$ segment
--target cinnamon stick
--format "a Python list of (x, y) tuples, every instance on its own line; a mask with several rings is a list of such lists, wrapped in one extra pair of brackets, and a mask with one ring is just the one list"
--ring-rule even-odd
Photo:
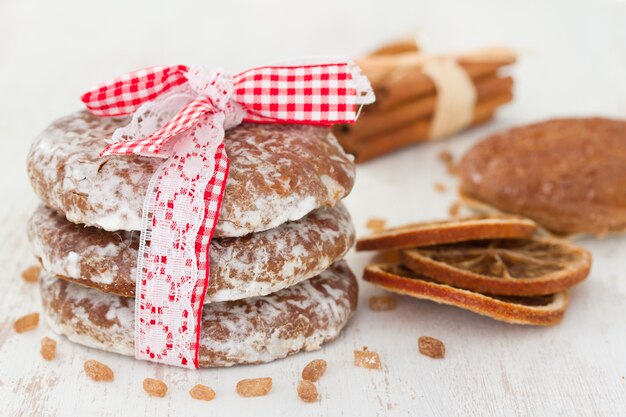
[(394, 42), (388, 43), (380, 47), (369, 54), (369, 56), (392, 55), (403, 53), (412, 52), (419, 52), (419, 46), (416, 37), (411, 36), (407, 36)]
[(380, 81), (387, 78), (391, 74), (403, 70), (411, 72), (420, 70), (430, 59), (450, 58), (455, 60), (461, 65), (467, 65), (482, 64), (499, 67), (510, 65), (516, 62), (516, 56), (514, 52), (505, 48), (484, 48), (477, 50), (455, 54), (439, 55), (411, 52), (388, 55), (372, 55), (363, 57), (356, 60), (357, 63), (362, 70), (366, 72), (371, 82), (375, 84)]
[[(402, 102), (422, 96), (436, 94), (436, 88), (430, 77), (420, 71), (412, 70), (414, 71), (404, 71), (391, 75), (383, 81), (372, 85), (376, 94), (377, 101), (370, 107), (370, 111), (378, 110), (382, 111), (390, 108)], [(489, 74), (497, 72), (501, 65), (496, 63), (472, 63), (470, 64), (461, 64), (467, 73), (470, 79), (476, 80)]]
[[(401, 104), (386, 111), (377, 111), (363, 112), (355, 124), (339, 126), (335, 131), (336, 136), (344, 143), (356, 144), (368, 137), (372, 137), (389, 130), (409, 123), (415, 120), (432, 116), (435, 111), (437, 96), (433, 94)], [(499, 77), (493, 75), (477, 80), (475, 85), (477, 101), (483, 100), (487, 97), (501, 94), (512, 89), (513, 83), (512, 77)]]
[[(342, 144), (348, 153), (354, 154), (357, 163), (361, 163), (421, 141), (427, 141), (432, 121), (432, 118), (423, 118), (410, 124), (393, 131), (381, 134), (371, 138), (364, 142), (356, 144)], [(478, 102), (474, 112), (473, 119), (471, 127), (491, 119), (498, 107), (511, 101), (513, 97), (512, 91), (493, 96)]]

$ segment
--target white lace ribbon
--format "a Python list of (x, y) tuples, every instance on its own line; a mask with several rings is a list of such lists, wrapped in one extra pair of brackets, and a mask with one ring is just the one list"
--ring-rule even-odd
[[(149, 326), (138, 325), (135, 335), (135, 353), (137, 358), (193, 368), (197, 367), (197, 335), (199, 331), (201, 308), (206, 287), (198, 286), (198, 282), (205, 282), (209, 272), (208, 256), (209, 242), (200, 242), (204, 245), (197, 257), (196, 245), (201, 227), (205, 218), (205, 194), (209, 180), (214, 176), (215, 162), (213, 158), (224, 139), (224, 129), (238, 125), (246, 114), (238, 104), (221, 101), (212, 91), (211, 83), (216, 79), (232, 91), (232, 81), (217, 72), (210, 73), (200, 70), (190, 71), (189, 87), (179, 89), (141, 106), (128, 125), (115, 131), (114, 139), (129, 140), (145, 137), (161, 127), (191, 99), (201, 94), (209, 96), (216, 106), (216, 112), (206, 115), (202, 121), (180, 135), (169, 148), (162, 150), (168, 157), (157, 169), (151, 179), (144, 203), (136, 282), (135, 314), (137, 324), (149, 322)], [(197, 263), (197, 258), (207, 260)]]

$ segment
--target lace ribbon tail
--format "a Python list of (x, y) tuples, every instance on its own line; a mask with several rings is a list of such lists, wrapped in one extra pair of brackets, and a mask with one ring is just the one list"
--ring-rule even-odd
[(355, 115), (355, 122), (359, 117), (363, 106), (375, 102), (376, 99), (374, 91), (368, 78), (362, 72), (361, 68), (355, 62), (350, 62), (349, 67), (350, 73), (357, 93), (356, 98), (356, 104), (358, 108)]
[(371, 104), (375, 101), (375, 94), (370, 82), (368, 78), (362, 72), (361, 68), (354, 62), (349, 62), (349, 68), (354, 85), (357, 92), (356, 104), (361, 106)]

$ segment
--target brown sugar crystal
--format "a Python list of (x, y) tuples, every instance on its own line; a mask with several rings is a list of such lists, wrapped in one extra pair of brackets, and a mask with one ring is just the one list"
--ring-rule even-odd
[(164, 382), (160, 380), (149, 378), (145, 378), (143, 382), (143, 386), (144, 390), (148, 395), (161, 398), (165, 396), (168, 390), (168, 386)]
[(453, 157), (452, 153), (448, 150), (442, 150), (438, 155), (439, 160), (446, 164), (446, 165), (452, 163), (453, 161)]
[(373, 296), (369, 298), (368, 303), (369, 308), (373, 311), (378, 311), (376, 312), (384, 311), (388, 311), (395, 310), (397, 306), (395, 299), (390, 296), (385, 295), (381, 296)]
[(37, 266), (32, 266), (25, 269), (22, 273), (22, 279), (26, 282), (30, 283), (34, 283), (38, 281), (39, 279), (40, 272), (40, 268)]
[(272, 387), (272, 378), (267, 377), (265, 378), (245, 379), (238, 382), (236, 388), (238, 394), (244, 397), (255, 397), (267, 395), (271, 391)]
[(189, 392), (191, 397), (195, 399), (206, 401), (211, 401), (215, 399), (216, 395), (215, 391), (209, 387), (201, 384), (196, 384)]
[(110, 367), (102, 363), (95, 360), (87, 360), (84, 364), (84, 370), (88, 377), (95, 381), (101, 382), (99, 381), (108, 382), (113, 381), (114, 377), (114, 373)]
[(445, 354), (445, 346), (443, 342), (435, 338), (427, 336), (421, 336), (418, 340), (418, 344), (419, 352), (424, 355), (432, 358), (439, 359), (444, 358)]
[(53, 360), (56, 356), (56, 341), (48, 337), (44, 337), (41, 341), (41, 347), (40, 352), (42, 356), (45, 360), (49, 361)]
[(360, 367), (371, 369), (381, 369), (381, 363), (379, 355), (375, 352), (367, 350), (367, 347), (362, 350), (354, 350), (354, 365)]
[(450, 206), (449, 211), (449, 215), (452, 217), (458, 217), (461, 209), (461, 203), (457, 201)]
[(381, 231), (385, 229), (386, 224), (386, 220), (385, 219), (377, 218), (370, 218), (367, 222), (366, 226), (368, 230), (369, 230), (374, 233), (376, 233)]
[(302, 379), (306, 381), (317, 382), (324, 374), (326, 370), (327, 366), (327, 361), (320, 359), (315, 359), (310, 362), (303, 368), (302, 375)]
[(18, 333), (22, 333), (33, 330), (38, 327), (39, 321), (39, 313), (32, 313), (21, 317), (16, 320), (13, 326), (14, 330)]
[(448, 173), (452, 175), (456, 175), (458, 172), (458, 167), (454, 162), (454, 158), (451, 152), (447, 150), (445, 150), (440, 152), (438, 156), (440, 161), (442, 161), (446, 166)]
[(313, 402), (317, 402), (319, 398), (317, 389), (314, 383), (310, 381), (305, 380), (301, 380), (298, 385), (297, 389), (298, 395), (302, 401), (309, 403)]

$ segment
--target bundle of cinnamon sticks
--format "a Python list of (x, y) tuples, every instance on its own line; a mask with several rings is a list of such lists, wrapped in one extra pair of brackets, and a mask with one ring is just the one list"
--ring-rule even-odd
[[(370, 80), (376, 94), (376, 102), (372, 105), (364, 107), (363, 111), (356, 123), (352, 125), (340, 125), (335, 127), (335, 134), (346, 151), (355, 155), (357, 162), (364, 162), (418, 142), (430, 140), (431, 127), (436, 109), (438, 92), (434, 82), (424, 70), (424, 64), (430, 59), (439, 59), (444, 56), (428, 55), (421, 52), (414, 42), (403, 40), (383, 47), (371, 54), (357, 60), (358, 64)], [(470, 125), (480, 124), (493, 118), (496, 111), (499, 107), (511, 101), (513, 97), (513, 78), (502, 73), (502, 68), (513, 64), (516, 60), (515, 54), (509, 50), (501, 48), (490, 48), (459, 54), (445, 56), (454, 59), (460, 68), (465, 71), (475, 91), (473, 114)]]

